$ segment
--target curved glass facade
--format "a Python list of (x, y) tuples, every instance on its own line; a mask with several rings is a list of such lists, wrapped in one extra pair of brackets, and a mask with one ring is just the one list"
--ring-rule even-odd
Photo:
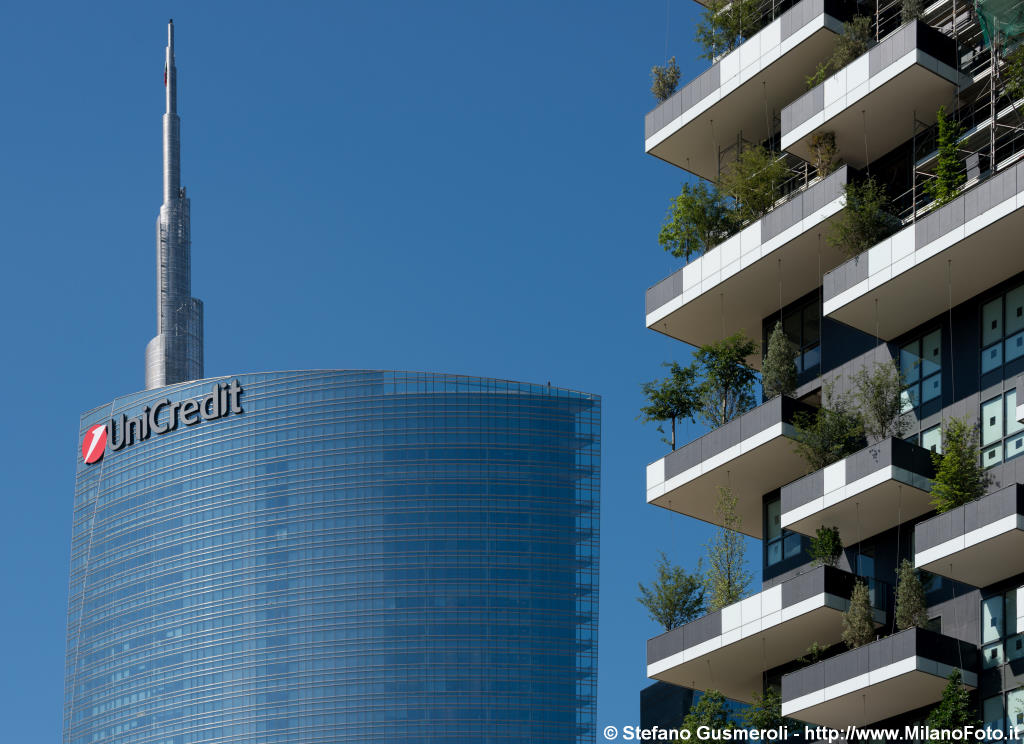
[(593, 741), (595, 726), (600, 419), (599, 397), (555, 388), (468, 377), (380, 371), (304, 371), (245, 375), (186, 383), (127, 396), (82, 415), (80, 434), (161, 401), (198, 399), (237, 378), (243, 412), (156, 434), (86, 465), (78, 452), (70, 578), (64, 722), (65, 743), (184, 744), (195, 742), (556, 742)]

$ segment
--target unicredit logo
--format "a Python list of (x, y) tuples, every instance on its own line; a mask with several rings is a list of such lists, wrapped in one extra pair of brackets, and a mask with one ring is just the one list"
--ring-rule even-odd
[(86, 432), (82, 442), (82, 456), (85, 464), (92, 464), (100, 460), (106, 452), (115, 452), (148, 439), (152, 435), (160, 435), (175, 430), (180, 424), (187, 427), (206, 421), (213, 421), (232, 414), (244, 413), (240, 403), (243, 388), (237, 379), (229, 383), (218, 383), (213, 392), (200, 399), (191, 399), (179, 402), (165, 399), (150, 406), (144, 406), (140, 415), (130, 418), (123, 414), (111, 419), (108, 425), (95, 425)]
[(86, 464), (91, 464), (96, 462), (102, 458), (106, 447), (107, 437), (107, 430), (105, 425), (93, 425), (86, 433), (82, 441), (82, 458)]

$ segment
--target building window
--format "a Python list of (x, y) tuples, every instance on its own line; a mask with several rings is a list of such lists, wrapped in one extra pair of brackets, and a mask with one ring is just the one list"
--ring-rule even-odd
[(766, 566), (773, 566), (780, 563), (785, 559), (800, 555), (803, 547), (803, 542), (800, 534), (781, 528), (781, 497), (766, 502), (765, 510), (765, 534), (764, 545)]
[(817, 375), (820, 369), (821, 355), (820, 343), (821, 305), (820, 297), (816, 295), (811, 299), (789, 307), (779, 315), (774, 315), (764, 320), (764, 346), (763, 353), (767, 354), (767, 342), (777, 320), (781, 320), (784, 332), (788, 339), (795, 347), (797, 351), (795, 362), (800, 380), (805, 381)]
[(1024, 657), (1024, 635), (1018, 633), (1017, 600), (1017, 588), (982, 600), (982, 624), (981, 628), (982, 666), (986, 669), (998, 667), (1007, 662)]
[(1024, 356), (1024, 285), (1014, 289), (982, 306), (981, 331), (981, 370), (983, 374), (995, 370), (1004, 364)]
[(905, 385), (903, 393), (903, 413), (918, 409), (922, 404), (941, 398), (941, 330), (937, 329), (927, 334), (901, 346), (899, 358), (900, 371)]
[(1002, 395), (981, 403), (981, 433), (982, 463), (984, 467), (990, 467), (1024, 454), (1024, 425), (1016, 420), (1017, 393), (1015, 387)]

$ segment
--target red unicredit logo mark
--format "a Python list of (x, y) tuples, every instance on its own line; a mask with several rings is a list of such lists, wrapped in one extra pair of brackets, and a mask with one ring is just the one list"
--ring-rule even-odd
[(86, 433), (82, 441), (82, 458), (86, 464), (91, 464), (96, 462), (102, 458), (106, 448), (107, 436), (107, 429), (105, 425), (93, 425)]

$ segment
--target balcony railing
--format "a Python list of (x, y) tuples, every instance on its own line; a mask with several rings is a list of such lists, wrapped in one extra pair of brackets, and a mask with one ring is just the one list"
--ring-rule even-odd
[(971, 689), (977, 686), (977, 647), (973, 644), (920, 628), (911, 628), (783, 676), (782, 681), (782, 714), (813, 724), (842, 729), (853, 723), (862, 727), (939, 701), (948, 676), (955, 667), (961, 670), (964, 684)]
[(688, 516), (714, 523), (718, 521), (715, 511), (718, 487), (730, 487), (737, 499), (737, 511), (742, 523), (739, 531), (759, 539), (763, 533), (762, 495), (791, 481), (806, 472), (806, 463), (795, 453), (792, 437), (796, 436), (792, 421), (799, 411), (813, 411), (812, 407), (781, 395), (771, 400), (649, 465), (647, 469), (647, 501)]
[(787, 529), (813, 536), (819, 527), (838, 526), (844, 546), (853, 544), (931, 511), (930, 494), (931, 478), (935, 475), (930, 451), (905, 441), (890, 438), (869, 446), (836, 463), (781, 488), (782, 511), (781, 524)]

